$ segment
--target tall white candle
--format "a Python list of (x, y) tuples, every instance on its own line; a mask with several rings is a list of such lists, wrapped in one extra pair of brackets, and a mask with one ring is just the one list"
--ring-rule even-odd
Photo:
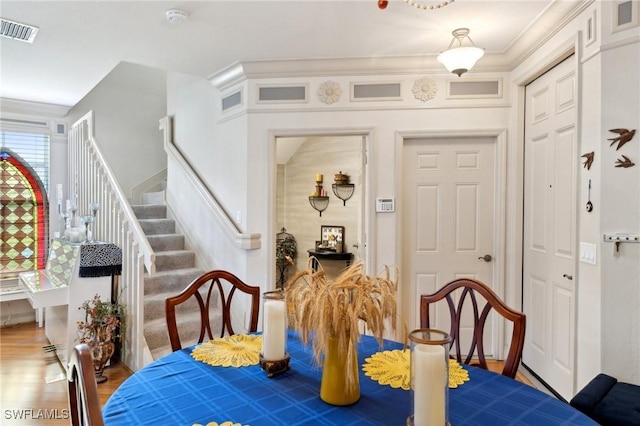
[(285, 304), (283, 300), (267, 300), (264, 302), (263, 335), (263, 359), (271, 361), (281, 360), (285, 358), (285, 337), (286, 333), (285, 324)]
[(61, 205), (62, 204), (63, 194), (63, 188), (62, 184), (57, 184), (56, 187), (56, 193), (57, 203)]
[(56, 187), (56, 194), (57, 204), (58, 214), (62, 214), (62, 209), (63, 191), (62, 184), (57, 184)]
[(447, 369), (444, 348), (440, 345), (416, 344), (412, 356), (414, 380), (414, 426), (444, 426), (446, 421), (445, 414), (446, 392), (445, 385), (448, 385)]

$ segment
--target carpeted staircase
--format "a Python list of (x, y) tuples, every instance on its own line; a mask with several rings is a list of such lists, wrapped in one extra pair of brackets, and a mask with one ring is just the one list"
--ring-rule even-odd
[[(144, 194), (143, 199), (143, 204), (131, 206), (147, 238), (156, 255), (156, 275), (152, 277), (146, 275), (144, 279), (144, 334), (151, 354), (154, 359), (171, 352), (165, 316), (165, 298), (179, 294), (193, 279), (204, 273), (203, 270), (195, 268), (195, 253), (185, 249), (185, 236), (176, 232), (175, 220), (167, 217), (167, 208), (164, 202), (164, 192)], [(200, 316), (196, 310), (190, 309), (190, 312), (184, 312), (177, 317), (183, 346), (195, 342), (198, 336)]]

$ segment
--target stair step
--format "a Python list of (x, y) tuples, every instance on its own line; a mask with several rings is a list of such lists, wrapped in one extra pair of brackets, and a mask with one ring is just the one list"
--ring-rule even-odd
[(145, 204), (143, 205), (133, 205), (131, 206), (134, 213), (138, 219), (145, 219), (166, 218), (166, 205), (162, 204)]
[(140, 219), (139, 222), (143, 231), (146, 235), (171, 234), (175, 233), (175, 221), (172, 219), (165, 218), (163, 219)]
[(184, 243), (185, 239), (183, 234), (158, 234), (156, 235), (148, 235), (147, 238), (153, 250), (157, 252), (175, 250), (180, 250), (184, 249)]
[(150, 192), (142, 194), (142, 203), (145, 204), (164, 204), (165, 202), (165, 191), (160, 191), (156, 192)]
[[(145, 327), (144, 334), (147, 342), (153, 342), (149, 346), (153, 358), (156, 359), (167, 354), (172, 352), (168, 335), (167, 327), (165, 318), (145, 321)], [(184, 348), (192, 345), (198, 342), (200, 327), (200, 318), (199, 311), (183, 316), (177, 317), (178, 329), (182, 347)], [(214, 313), (212, 317), (212, 328), (213, 338), (220, 337), (222, 319), (220, 314)], [(204, 342), (210, 339), (205, 335)]]
[(155, 262), (156, 266), (156, 271), (162, 271), (182, 269), (189, 268), (193, 268), (195, 264), (195, 253), (187, 250), (171, 250), (173, 251), (156, 252), (156, 258)]
[(177, 294), (183, 290), (190, 283), (196, 278), (206, 272), (198, 268), (187, 268), (183, 269), (166, 271), (159, 271), (152, 277), (144, 276), (145, 296), (160, 293), (170, 293)]
[[(161, 318), (165, 318), (165, 304), (166, 298), (176, 296), (180, 292), (165, 293), (146, 295), (144, 301), (144, 320), (149, 321)], [(182, 318), (189, 318), (190, 315), (197, 313), (199, 319), (199, 307), (195, 297), (192, 297), (176, 307), (176, 317), (178, 322), (181, 323)], [(212, 295), (213, 300), (212, 301), (213, 306), (217, 306), (217, 300), (216, 296)]]

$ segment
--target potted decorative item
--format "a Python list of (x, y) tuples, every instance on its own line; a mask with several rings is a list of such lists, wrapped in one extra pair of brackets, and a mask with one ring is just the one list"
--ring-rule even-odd
[(292, 234), (286, 232), (286, 230), (283, 226), (281, 230), (277, 235), (276, 244), (276, 265), (278, 269), (278, 273), (277, 288), (282, 289), (286, 282), (287, 270), (289, 266), (293, 264), (297, 253), (297, 244), (295, 238)]
[(295, 274), (287, 285), (285, 293), (290, 318), (289, 323), (299, 334), (304, 344), (311, 340), (316, 361), (323, 364), (322, 380), (320, 394), (322, 400), (333, 405), (348, 405), (357, 402), (360, 396), (358, 373), (357, 350), (356, 346), (360, 339), (360, 330), (364, 325), (382, 347), (383, 336), (387, 320), (394, 330), (396, 326), (396, 315), (397, 269), (395, 280), (390, 279), (389, 268), (385, 268), (386, 273), (384, 277), (372, 277), (365, 274), (363, 261), (359, 261), (353, 264), (333, 280), (329, 279), (319, 263), (316, 271), (311, 267), (313, 258), (310, 258), (308, 269)]
[(78, 308), (85, 311), (85, 321), (78, 321), (78, 334), (80, 343), (85, 343), (90, 347), (92, 354), (97, 383), (102, 383), (108, 379), (102, 375), (105, 365), (114, 353), (115, 349), (115, 340), (120, 338), (122, 335), (117, 333), (123, 329), (124, 307), (116, 303), (107, 302), (101, 300), (100, 296), (96, 294), (93, 299), (87, 300)]

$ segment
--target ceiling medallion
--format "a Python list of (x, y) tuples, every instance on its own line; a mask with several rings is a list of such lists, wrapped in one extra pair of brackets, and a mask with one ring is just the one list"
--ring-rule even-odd
[(337, 102), (340, 98), (342, 91), (338, 83), (331, 81), (326, 81), (320, 85), (317, 92), (320, 100), (321, 101), (329, 105)]
[(434, 80), (428, 77), (424, 77), (414, 82), (412, 90), (414, 94), (415, 98), (424, 102), (434, 98), (437, 92), (437, 87)]
[(424, 3), (418, 1), (410, 0), (404, 0), (405, 2), (406, 3), (418, 9), (429, 10), (439, 9), (444, 7), (454, 2), (456, 0), (450, 0), (442, 2), (436, 4), (428, 5)]

